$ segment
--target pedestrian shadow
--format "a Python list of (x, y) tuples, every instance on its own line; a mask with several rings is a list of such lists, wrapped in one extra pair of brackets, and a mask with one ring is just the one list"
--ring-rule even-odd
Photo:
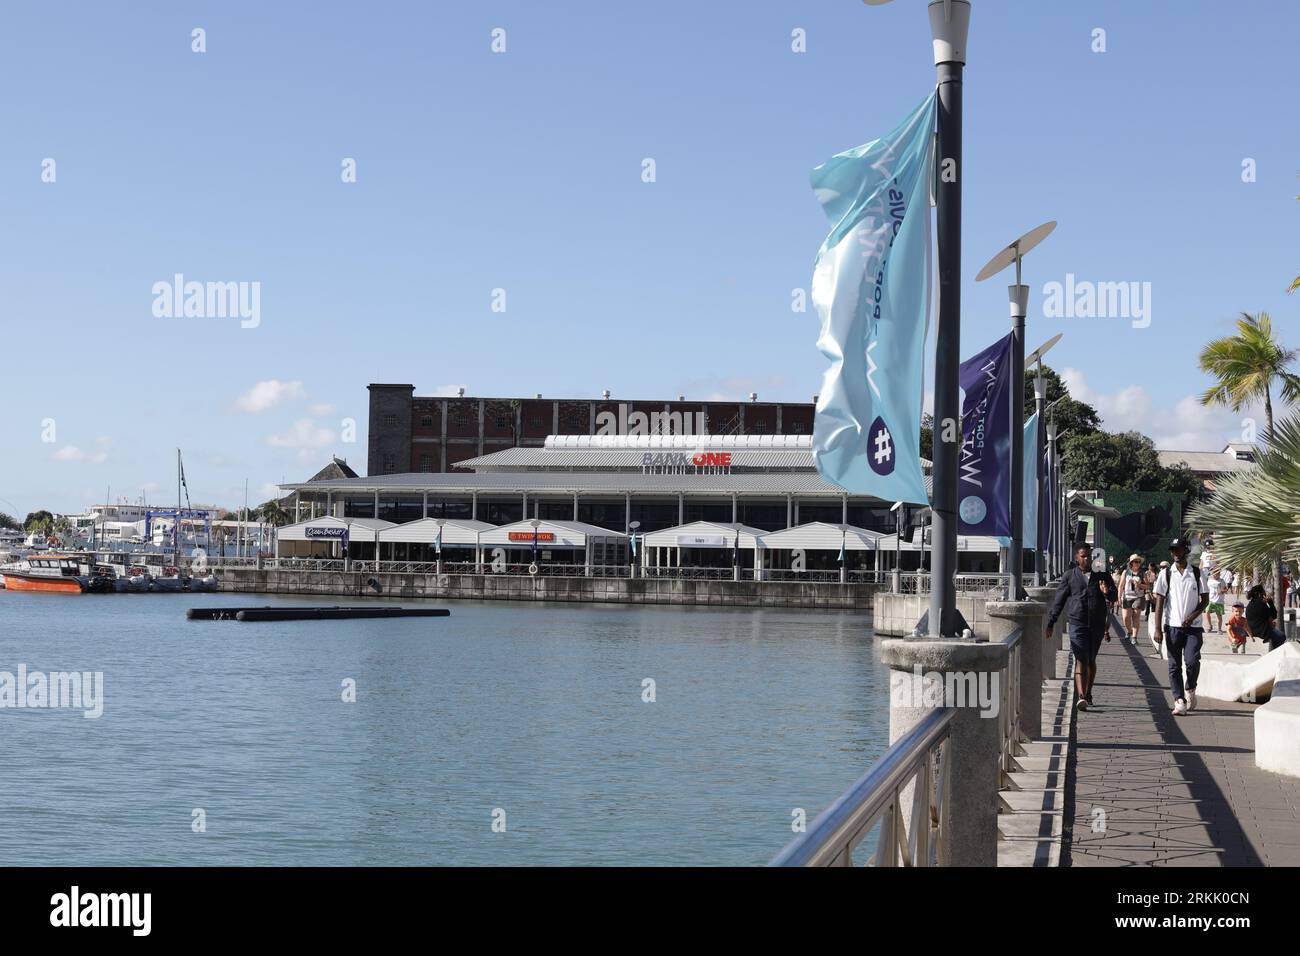
[[(1193, 743), (1179, 721), (1202, 719), (1197, 716), (1174, 718), (1165, 681), (1166, 662), (1161, 658), (1158, 672), (1154, 660), (1142, 652), (1143, 643), (1120, 642), (1117, 649), (1128, 657), (1136, 683), (1112, 671), (1105, 682), (1099, 679), (1094, 687), (1140, 692), (1141, 698), (1098, 708), (1088, 714), (1104, 717), (1108, 711), (1115, 720), (1132, 722), (1109, 740), (1075, 740), (1069, 772), (1071, 805), (1079, 782), (1077, 755), (1130, 752), (1136, 756), (1130, 768), (1120, 762), (1120, 774), (1138, 785), (1102, 789), (1082, 798), (1113, 810), (1109, 830), (1094, 839), (1083, 830), (1075, 841), (1075, 827), (1070, 828), (1069, 864), (1080, 854), (1107, 865), (1158, 865), (1194, 861), (1207, 865), (1258, 866), (1264, 863), (1242, 827), (1230, 796), (1214, 775), (1224, 776), (1221, 768), (1208, 765), (1207, 756), (1252, 754), (1253, 748)], [(1246, 707), (1212, 711), (1215, 717), (1243, 717), (1252, 712)], [(1099, 670), (1104, 673), (1106, 658), (1118, 662), (1114, 653), (1102, 655)], [(1084, 782), (1096, 787), (1100, 778), (1085, 776)], [(1157, 755), (1172, 759), (1174, 774), (1170, 776), (1168, 760), (1157, 760)], [(1151, 723), (1143, 725), (1142, 711), (1148, 713)], [(1124, 732), (1138, 739), (1125, 740)]]

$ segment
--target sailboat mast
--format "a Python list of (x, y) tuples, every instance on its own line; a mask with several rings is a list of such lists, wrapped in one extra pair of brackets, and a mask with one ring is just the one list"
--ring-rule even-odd
[(178, 569), (180, 565), (181, 527), (181, 452), (178, 447), (177, 452), (177, 494), (176, 515), (174, 525), (174, 564)]

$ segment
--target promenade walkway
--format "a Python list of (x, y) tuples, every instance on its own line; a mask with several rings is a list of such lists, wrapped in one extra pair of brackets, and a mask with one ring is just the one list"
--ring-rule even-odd
[(1150, 643), (1103, 643), (1094, 692), (1096, 708), (1075, 716), (1076, 746), (1066, 788), (1072, 798), (1063, 863), (1076, 866), (1300, 866), (1300, 779), (1269, 773), (1254, 766), (1253, 713), (1257, 705), (1201, 700), (1192, 715), (1172, 716), (1166, 662), (1150, 657)]

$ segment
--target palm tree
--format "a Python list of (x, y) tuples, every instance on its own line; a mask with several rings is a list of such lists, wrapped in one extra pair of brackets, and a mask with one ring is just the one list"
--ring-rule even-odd
[(257, 510), (261, 520), (266, 523), (275, 527), (282, 526), (290, 522), (290, 516), (277, 500), (272, 499), (264, 504)]
[[(1202, 395), (1202, 405), (1225, 405), (1236, 411), (1263, 399), (1267, 423), (1267, 439), (1276, 449), (1278, 440), (1272, 407), (1272, 387), (1275, 379), (1280, 382), (1282, 398), (1290, 404), (1300, 399), (1300, 376), (1290, 370), (1298, 351), (1283, 346), (1274, 336), (1270, 316), (1264, 312), (1253, 315), (1243, 312), (1237, 323), (1237, 334), (1210, 342), (1202, 351), (1199, 362), (1201, 370), (1215, 376), (1219, 381)], [(1246, 543), (1268, 533), (1267, 527), (1247, 532), (1241, 521), (1222, 516), (1227, 523), (1221, 527), (1206, 520), (1202, 526), (1219, 532), (1228, 544), (1225, 553), (1247, 547)], [(1277, 549), (1266, 558), (1273, 568), (1273, 594), (1280, 601), (1282, 581), (1282, 549)], [(1260, 507), (1268, 508), (1268, 500), (1262, 500), (1250, 511), (1258, 521)], [(1232, 488), (1249, 490), (1251, 486), (1248, 481)], [(1292, 516), (1296, 508), (1294, 497), (1289, 507)]]
[(1256, 452), (1256, 469), (1231, 475), (1218, 481), (1216, 489), (1208, 500), (1194, 506), (1190, 518), (1195, 527), (1216, 533), (1216, 549), (1227, 566), (1272, 564), (1280, 554), (1290, 561), (1300, 556), (1300, 413), (1281, 422), (1270, 436), (1265, 447)]
[(1288, 402), (1300, 401), (1300, 376), (1289, 370), (1299, 353), (1280, 344), (1274, 336), (1270, 315), (1264, 312), (1253, 315), (1243, 312), (1237, 323), (1237, 334), (1211, 341), (1202, 351), (1199, 360), (1201, 370), (1215, 376), (1219, 382), (1202, 393), (1201, 403), (1206, 406), (1216, 405), (1225, 406), (1237, 411), (1262, 399), (1264, 403), (1269, 437), (1273, 438), (1274, 422), (1272, 399), (1272, 387), (1275, 379), (1281, 383), (1281, 396)]

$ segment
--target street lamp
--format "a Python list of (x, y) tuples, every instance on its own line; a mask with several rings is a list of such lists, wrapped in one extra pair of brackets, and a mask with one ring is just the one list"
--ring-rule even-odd
[[(1062, 337), (1063, 333), (1058, 333), (1027, 357), (1024, 368), (1026, 372), (1036, 365), (1035, 390), (1035, 410), (1037, 426), (1036, 430), (1037, 438), (1036, 445), (1038, 454), (1044, 453), (1046, 384), (1043, 374), (1042, 358)], [(1044, 528), (1042, 516), (1044, 504), (1044, 468), (1041, 461), (1035, 465), (1035, 484), (1036, 506), (1035, 513), (1038, 526), (1035, 530), (1034, 573), (1036, 587), (1043, 586), (1043, 554), (1047, 546), (1046, 542), (1037, 540), (1039, 530)]]
[(636, 531), (642, 524), (638, 521), (634, 520), (629, 523), (629, 528), (631, 532), (629, 540), (630, 560), (631, 567), (630, 570), (631, 577), (636, 578), (637, 538)]
[(539, 529), (541, 522), (539, 518), (534, 518), (529, 522), (533, 529), (532, 552), (530, 567), (530, 573), (535, 574), (538, 567), (538, 541)]
[(445, 518), (439, 518), (436, 523), (438, 528), (436, 542), (436, 573), (439, 578), (441, 577), (443, 568), (442, 559), (443, 530), (445, 523)]
[(1023, 500), (1024, 494), (1023, 440), (1024, 380), (1025, 363), (1024, 332), (1028, 301), (1028, 287), (1021, 282), (1021, 264), (1023, 256), (1035, 247), (1055, 229), (1056, 221), (1049, 221), (1028, 232), (998, 252), (977, 274), (976, 282), (984, 281), (1015, 263), (1016, 283), (1008, 288), (1012, 324), (1011, 439), (1011, 486), (1010, 507), (1011, 528), (1009, 554), (1010, 572), (1010, 600), (1023, 600), (1022, 579)]

